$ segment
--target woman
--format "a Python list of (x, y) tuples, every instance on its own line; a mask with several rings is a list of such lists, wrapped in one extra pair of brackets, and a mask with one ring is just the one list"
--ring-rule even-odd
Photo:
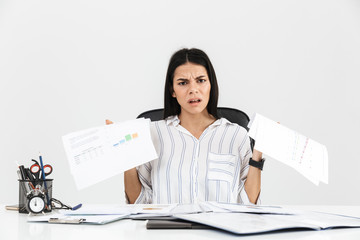
[(261, 171), (258, 167), (249, 166), (249, 160), (254, 163), (261, 161), (262, 153), (256, 150), (251, 153), (250, 142), (247, 132), (244, 128), (223, 118), (219, 118), (217, 113), (218, 89), (215, 72), (207, 55), (199, 49), (181, 49), (171, 57), (166, 77), (165, 94), (164, 120), (152, 122), (151, 131), (153, 142), (158, 154), (159, 158), (143, 165), (125, 172), (125, 190), (129, 203), (191, 203), (199, 201), (217, 201), (249, 204), (257, 202), (260, 191)]

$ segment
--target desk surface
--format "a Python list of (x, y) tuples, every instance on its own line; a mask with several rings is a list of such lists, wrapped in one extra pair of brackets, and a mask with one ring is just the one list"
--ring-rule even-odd
[[(40, 240), (60, 240), (67, 239), (71, 240), (90, 239), (120, 239), (163, 240), (190, 239), (234, 239), (240, 236), (217, 230), (200, 229), (196, 230), (146, 230), (146, 221), (134, 220), (122, 220), (112, 223), (104, 225), (76, 225), (58, 224), (36, 223), (29, 223), (26, 221), (27, 215), (12, 211), (5, 210), (5, 205), (0, 203), (0, 239), (17, 239), (25, 240), (29, 239)], [(280, 232), (248, 236), (242, 236), (241, 239), (308, 239), (348, 239), (360, 239), (360, 228), (353, 229), (337, 229), (318, 231), (310, 231)], [(341, 214), (360, 217), (360, 206), (286, 206), (302, 210), (310, 210)]]

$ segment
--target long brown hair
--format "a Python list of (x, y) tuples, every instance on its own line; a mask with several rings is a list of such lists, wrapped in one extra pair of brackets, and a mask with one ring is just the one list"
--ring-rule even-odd
[(166, 76), (165, 88), (164, 101), (164, 119), (170, 116), (175, 115), (179, 115), (181, 111), (181, 107), (177, 101), (177, 99), (172, 96), (173, 92), (173, 83), (174, 73), (177, 67), (184, 64), (188, 62), (201, 65), (207, 70), (207, 72), (211, 86), (209, 102), (208, 101), (207, 109), (208, 113), (218, 119), (217, 107), (219, 91), (215, 71), (209, 58), (206, 53), (199, 49), (193, 48), (189, 49), (185, 48), (174, 53), (170, 59)]

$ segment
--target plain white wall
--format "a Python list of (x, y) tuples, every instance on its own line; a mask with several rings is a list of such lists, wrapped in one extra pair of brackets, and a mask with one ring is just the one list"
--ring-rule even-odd
[(30, 158), (37, 158), (39, 150), (43, 155), (44, 161), (53, 165), (54, 197), (68, 203), (87, 202), (102, 202), (106, 203), (123, 202), (123, 176), (117, 176), (81, 191), (77, 191), (68, 166), (60, 137), (73, 131), (104, 124), (106, 118), (118, 121), (133, 119), (142, 111), (163, 106), (163, 84), (168, 61), (172, 53), (182, 47), (197, 47), (206, 51), (212, 60), (217, 73), (220, 89), (220, 106), (239, 108), (250, 114), (258, 112), (326, 145), (329, 153), (329, 184), (316, 187), (294, 170), (268, 158), (263, 172), (262, 199), (263, 204), (359, 204), (360, 162), (357, 155), (360, 131), (359, 95), (360, 63), (360, 1), (307, 0), (297, 1), (280, 0), (270, 1), (212, 1), (208, 0), (198, 1), (136, 0), (132, 1), (106, 0), (64, 0), (60, 1), (34, 0), (28, 1), (0, 0), (0, 101), (1, 111), (0, 134), (1, 184), (0, 203), (16, 203), (18, 198), (17, 167), (16, 162), (30, 166)]

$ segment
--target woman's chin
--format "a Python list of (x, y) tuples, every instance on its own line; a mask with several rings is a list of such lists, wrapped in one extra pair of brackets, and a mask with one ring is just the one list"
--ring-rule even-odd
[(191, 106), (193, 107), (186, 108), (182, 108), (182, 112), (186, 112), (188, 114), (192, 115), (196, 115), (204, 113), (204, 111), (208, 112), (207, 111), (206, 107), (198, 106)]

